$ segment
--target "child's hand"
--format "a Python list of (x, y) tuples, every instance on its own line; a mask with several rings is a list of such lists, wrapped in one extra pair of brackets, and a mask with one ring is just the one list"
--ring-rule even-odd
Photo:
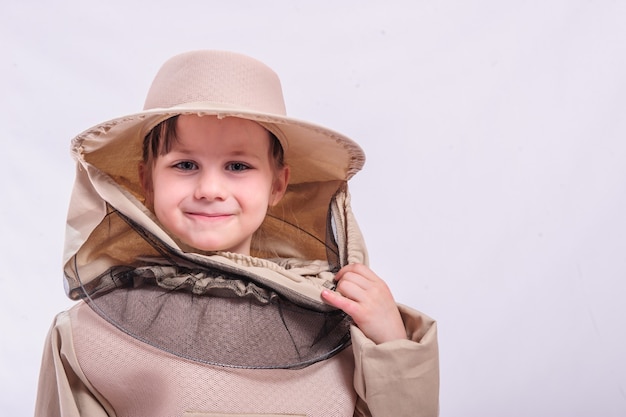
[(399, 339), (407, 339), (403, 322), (396, 304), (390, 291), (385, 282), (366, 266), (361, 264), (351, 264), (342, 268), (336, 275), (337, 287), (336, 291), (322, 290), (322, 298), (329, 304), (342, 310), (353, 318), (355, 323), (366, 336), (377, 344)]

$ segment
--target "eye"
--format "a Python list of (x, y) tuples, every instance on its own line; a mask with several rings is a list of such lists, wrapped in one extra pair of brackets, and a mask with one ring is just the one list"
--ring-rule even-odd
[(186, 171), (194, 170), (198, 168), (196, 164), (194, 162), (190, 161), (182, 161), (175, 164), (174, 167), (181, 170)]
[(226, 168), (228, 171), (241, 172), (250, 169), (250, 166), (244, 163), (240, 162), (233, 162), (228, 164)]

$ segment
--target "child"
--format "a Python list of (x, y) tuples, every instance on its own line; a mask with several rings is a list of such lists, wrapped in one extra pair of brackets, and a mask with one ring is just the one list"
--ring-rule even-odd
[(386, 284), (368, 268), (364, 242), (351, 211), (346, 181), (362, 167), (365, 157), (357, 144), (334, 131), (286, 116), (280, 83), (274, 71), (252, 58), (228, 52), (198, 51), (178, 55), (165, 63), (150, 88), (143, 112), (106, 122), (82, 133), (71, 144), (78, 168), (68, 216), (64, 266), (66, 287), (70, 298), (85, 300), (57, 316), (46, 340), (35, 416), (390, 416), (432, 416), (438, 413), (438, 355), (435, 322), (414, 310), (396, 304)]

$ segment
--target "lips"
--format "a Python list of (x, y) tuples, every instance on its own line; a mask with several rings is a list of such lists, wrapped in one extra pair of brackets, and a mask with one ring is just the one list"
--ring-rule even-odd
[(185, 214), (188, 216), (196, 218), (218, 219), (228, 218), (229, 217), (233, 216), (233, 214), (229, 213), (216, 213), (194, 212), (186, 212)]

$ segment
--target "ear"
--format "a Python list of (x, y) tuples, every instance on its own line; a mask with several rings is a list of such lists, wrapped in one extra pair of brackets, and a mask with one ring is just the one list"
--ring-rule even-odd
[(153, 198), (152, 187), (152, 177), (151, 173), (149, 169), (145, 163), (141, 162), (138, 167), (138, 171), (140, 182), (144, 195), (145, 200), (144, 204), (148, 207), (151, 207)]
[(289, 166), (283, 166), (276, 174), (272, 188), (269, 203), (270, 206), (274, 206), (279, 203), (286, 191), (290, 176), (290, 170)]

